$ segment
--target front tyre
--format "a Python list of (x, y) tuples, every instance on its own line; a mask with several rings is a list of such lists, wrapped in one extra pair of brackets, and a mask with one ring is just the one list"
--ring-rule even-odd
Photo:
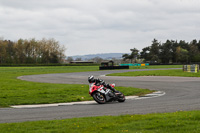
[(104, 95), (99, 92), (94, 92), (92, 95), (93, 98), (97, 103), (102, 104), (106, 103), (106, 99), (105, 99)]
[(124, 94), (120, 92), (120, 94), (118, 94), (118, 102), (124, 102), (126, 100)]

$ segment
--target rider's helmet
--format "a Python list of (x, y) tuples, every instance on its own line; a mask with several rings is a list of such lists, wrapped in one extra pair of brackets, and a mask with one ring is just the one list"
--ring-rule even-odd
[(90, 83), (94, 83), (95, 81), (94, 76), (89, 76), (88, 79), (89, 84)]

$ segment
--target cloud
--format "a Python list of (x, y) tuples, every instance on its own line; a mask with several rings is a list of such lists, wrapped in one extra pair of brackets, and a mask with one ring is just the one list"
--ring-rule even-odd
[(129, 52), (131, 48), (137, 47), (140, 50), (145, 47), (151, 45), (151, 41), (155, 38), (163, 42), (169, 39), (190, 41), (193, 39), (199, 39), (200, 29), (199, 25), (200, 21), (199, 14), (200, 16), (199, 0), (170, 0), (166, 1), (156, 0), (91, 0), (33, 0), (28, 1), (24, 0), (16, 1), (10, 0), (0, 0), (0, 36), (3, 36), (5, 39), (16, 40), (20, 38), (27, 38), (25, 39), (33, 38), (40, 39), (44, 37), (47, 38), (54, 38), (67, 47), (66, 55), (88, 54), (114, 52)]

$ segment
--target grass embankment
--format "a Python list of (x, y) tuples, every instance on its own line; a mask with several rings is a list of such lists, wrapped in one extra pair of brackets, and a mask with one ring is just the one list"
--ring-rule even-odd
[(182, 70), (155, 70), (151, 71), (137, 71), (131, 72), (119, 73), (115, 73), (107, 75), (108, 76), (173, 76), (188, 77), (200, 77), (200, 72), (196, 73), (183, 72)]
[[(79, 101), (92, 100), (92, 98), (88, 93), (89, 87), (88, 85), (60, 84), (40, 83), (36, 83), (32, 82), (24, 81), (17, 79), (18, 76), (27, 75), (39, 74), (56, 73), (82, 72), (87, 71), (98, 71), (99, 67), (97, 66), (62, 66), (54, 67), (56, 66), (52, 67), (0, 67), (0, 107), (8, 107), (12, 105), (33, 104), (55, 103), (66, 102)], [(152, 92), (149, 90), (142, 89), (127, 87), (115, 87), (120, 91), (121, 91), (126, 95), (137, 95), (146, 94)]]
[(6, 133), (10, 132), (17, 133), (27, 132), (31, 133), (40, 132), (50, 133), (48, 132), (71, 133), (109, 133), (120, 133), (125, 132), (138, 133), (200, 133), (200, 111), (178, 111), (180, 112), (168, 113), (161, 113), (141, 115), (134, 115), (112, 116), (93, 117), (81, 118), (77, 118), (61, 120), (43, 121), (28, 122), (18, 123), (5, 123), (0, 125), (1, 132)]

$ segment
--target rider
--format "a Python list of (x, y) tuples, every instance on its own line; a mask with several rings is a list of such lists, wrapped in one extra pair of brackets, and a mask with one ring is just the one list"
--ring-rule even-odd
[(94, 76), (90, 76), (88, 77), (88, 81), (90, 84), (90, 88), (92, 84), (93, 85), (94, 82), (96, 85), (102, 85), (107, 88), (108, 88), (114, 92), (116, 92), (116, 90), (108, 84), (106, 84), (104, 80), (99, 79), (95, 79)]

